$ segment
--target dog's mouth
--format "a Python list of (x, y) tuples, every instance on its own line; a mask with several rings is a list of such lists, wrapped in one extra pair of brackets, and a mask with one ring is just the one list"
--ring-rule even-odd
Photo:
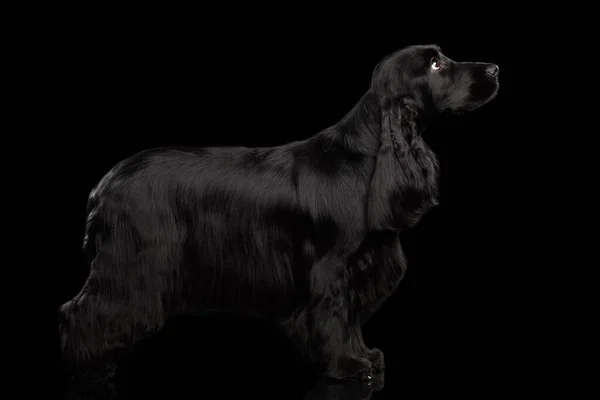
[(490, 96), (485, 103), (487, 103), (491, 101), (497, 96), (499, 89), (499, 84), (497, 78), (496, 81), (496, 87), (492, 94)]
[(494, 99), (497, 95), (499, 90), (499, 85), (498, 76), (492, 77), (487, 77), (478, 81), (472, 86), (471, 91), (472, 100), (467, 107), (471, 110), (478, 108), (488, 103)]
[(468, 102), (453, 109), (452, 112), (457, 115), (463, 115), (467, 113), (475, 110), (487, 104), (493, 100), (497, 95), (499, 90), (499, 86), (497, 83), (495, 87), (488, 95), (484, 97), (478, 97)]
[(499, 90), (499, 81), (497, 76), (493, 77), (488, 78), (492, 85), (493, 85), (493, 89), (492, 92), (487, 98), (482, 105), (488, 103), (494, 99), (497, 95)]

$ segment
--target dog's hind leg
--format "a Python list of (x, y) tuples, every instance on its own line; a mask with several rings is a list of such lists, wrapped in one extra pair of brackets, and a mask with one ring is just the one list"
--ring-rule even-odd
[(79, 294), (59, 308), (59, 329), (63, 358), (69, 373), (76, 380), (106, 380), (107, 376), (114, 373), (116, 357), (127, 351), (138, 341), (160, 330), (165, 322), (164, 303), (165, 281), (161, 271), (169, 260), (166, 255), (168, 243), (162, 240), (144, 241), (126, 219), (113, 212), (106, 212), (88, 227), (88, 246), (92, 244), (95, 250), (90, 265), (90, 274)]

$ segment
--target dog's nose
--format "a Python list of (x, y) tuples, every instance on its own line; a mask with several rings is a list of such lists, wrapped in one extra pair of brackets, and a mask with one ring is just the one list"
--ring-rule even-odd
[(497, 76), (499, 71), (499, 67), (497, 65), (493, 64), (489, 64), (486, 68), (486, 73), (491, 76), (493, 77)]

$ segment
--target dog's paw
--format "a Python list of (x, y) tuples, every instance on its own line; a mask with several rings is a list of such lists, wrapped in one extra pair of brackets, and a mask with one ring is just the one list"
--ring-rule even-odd
[(384, 355), (382, 351), (376, 348), (374, 348), (368, 351), (368, 358), (372, 365), (372, 369), (375, 374), (381, 372), (385, 370), (385, 364)]
[(344, 357), (339, 359), (336, 366), (328, 370), (325, 375), (326, 377), (337, 380), (358, 381), (364, 381), (366, 382), (371, 380), (373, 375), (371, 362), (368, 359), (359, 357)]

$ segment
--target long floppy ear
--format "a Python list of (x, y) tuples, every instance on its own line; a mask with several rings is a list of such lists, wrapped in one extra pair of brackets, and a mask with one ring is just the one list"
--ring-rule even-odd
[[(413, 225), (420, 217), (422, 213), (421, 207), (429, 205), (424, 197), (433, 197), (427, 187), (428, 179), (424, 175), (422, 162), (430, 163), (433, 169), (435, 161), (433, 154), (423, 154), (423, 148), (415, 149), (424, 145), (418, 135), (413, 111), (408, 107), (391, 104), (382, 107), (380, 143), (369, 191), (367, 207), (367, 225), (370, 230), (394, 230)], [(433, 157), (433, 165), (427, 160), (429, 156)]]

